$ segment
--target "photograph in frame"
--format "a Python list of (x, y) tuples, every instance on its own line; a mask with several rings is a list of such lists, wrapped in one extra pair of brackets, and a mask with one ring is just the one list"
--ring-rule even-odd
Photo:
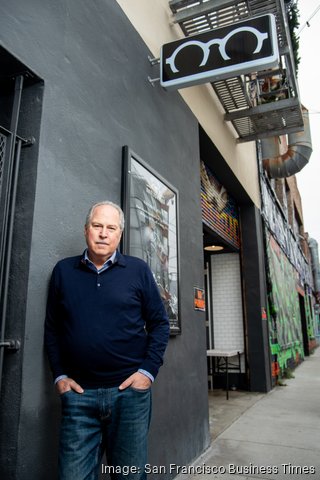
[(178, 231), (178, 194), (176, 189), (165, 180), (127, 146), (123, 148), (123, 186), (122, 193), (123, 207), (126, 223), (123, 236), (122, 247), (123, 253), (135, 256), (144, 260), (150, 268), (158, 287), (170, 321), (170, 334), (180, 334), (179, 287)]

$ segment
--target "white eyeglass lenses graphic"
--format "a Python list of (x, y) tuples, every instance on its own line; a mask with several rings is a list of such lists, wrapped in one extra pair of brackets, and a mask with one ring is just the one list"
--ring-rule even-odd
[(172, 73), (177, 73), (180, 71), (176, 66), (175, 61), (178, 54), (184, 49), (191, 46), (196, 46), (203, 50), (203, 58), (199, 66), (204, 66), (207, 64), (210, 54), (210, 47), (213, 45), (218, 45), (221, 57), (225, 60), (230, 60), (230, 57), (227, 55), (226, 50), (227, 42), (234, 36), (241, 32), (246, 32), (251, 33), (256, 36), (257, 41), (257, 45), (255, 49), (252, 53), (252, 55), (260, 52), (263, 46), (263, 42), (269, 37), (268, 33), (261, 33), (255, 28), (247, 26), (239, 27), (228, 34), (222, 39), (217, 38), (209, 41), (205, 43), (198, 40), (191, 40), (178, 46), (171, 56), (165, 60), (165, 63), (169, 65), (171, 69)]

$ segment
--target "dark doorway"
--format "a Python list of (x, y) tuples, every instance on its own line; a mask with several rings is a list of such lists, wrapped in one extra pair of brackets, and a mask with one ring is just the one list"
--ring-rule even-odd
[(30, 112), (30, 107), (27, 93), (30, 87), (40, 82), (39, 78), (28, 69), (18, 60), (2, 47), (0, 47), (0, 154), (0, 313), (0, 392), (4, 354), (5, 350), (18, 350), (20, 344), (18, 339), (6, 339), (6, 324), (8, 307), (9, 289), (14, 228), (18, 187), (20, 175), (20, 164), (23, 157), (22, 150), (26, 147), (33, 145), (36, 139), (32, 136), (26, 137), (25, 133), (28, 129), (32, 130), (31, 121), (26, 125), (25, 111)]
[(0, 45), (0, 433), (0, 461), (2, 478), (10, 478), (16, 467), (15, 463), (18, 441), (23, 355), (23, 344), (25, 324), (32, 227), (35, 194), (40, 124), (42, 106), (43, 82), (29, 69)]
[(309, 356), (309, 346), (307, 328), (307, 322), (305, 306), (304, 300), (304, 296), (298, 293), (299, 297), (300, 312), (301, 320), (301, 324), (303, 339), (304, 354), (305, 356)]

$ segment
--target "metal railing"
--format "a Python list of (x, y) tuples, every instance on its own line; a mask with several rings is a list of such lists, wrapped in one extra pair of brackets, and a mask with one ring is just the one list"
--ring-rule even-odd
[(0, 323), (0, 390), (1, 391), (4, 354), (5, 349), (16, 350), (20, 348), (19, 340), (5, 339), (8, 297), (9, 282), (12, 246), (15, 207), (21, 149), (21, 146), (24, 140), (17, 135), (20, 108), (23, 85), (23, 76), (18, 76), (15, 81), (12, 112), (9, 131), (1, 126), (0, 131), (2, 142), (2, 148), (0, 188), (1, 211), (0, 252), (0, 310), (1, 314)]

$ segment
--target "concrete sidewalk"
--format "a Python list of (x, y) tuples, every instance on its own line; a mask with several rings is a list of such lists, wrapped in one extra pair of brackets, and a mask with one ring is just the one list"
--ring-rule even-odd
[[(303, 480), (309, 476), (315, 479), (320, 479), (320, 349), (318, 348), (313, 355), (307, 358), (294, 372), (294, 378), (285, 381), (285, 386), (278, 386), (267, 394), (251, 394), (248, 398), (244, 395), (235, 414), (235, 421), (225, 428), (217, 425), (221, 432), (218, 436), (213, 435), (210, 448), (192, 465), (188, 467), (188, 473), (183, 473), (177, 476), (174, 480), (208, 480), (219, 479), (224, 480), (271, 479), (277, 480), (288, 479)], [(215, 431), (215, 417), (211, 415), (213, 432)], [(222, 411), (228, 409), (228, 402), (225, 402)], [(232, 393), (237, 393), (232, 391), (229, 402), (232, 402)]]

